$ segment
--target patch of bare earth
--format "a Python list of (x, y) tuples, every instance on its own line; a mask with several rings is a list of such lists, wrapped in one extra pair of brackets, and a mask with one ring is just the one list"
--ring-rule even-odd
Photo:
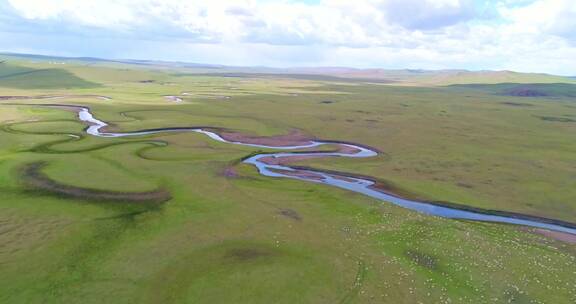
[(534, 232), (541, 235), (560, 241), (567, 243), (574, 244), (576, 244), (576, 235), (554, 231), (551, 231), (543, 229), (535, 229)]
[(229, 178), (235, 178), (239, 177), (239, 176), (235, 168), (233, 167), (227, 167), (223, 170), (222, 174), (224, 177)]
[(279, 208), (278, 214), (279, 214), (285, 217), (293, 220), (300, 221), (302, 220), (302, 218), (299, 213), (292, 209), (285, 208), (281, 208), (280, 210)]
[(353, 155), (358, 153), (362, 151), (354, 147), (346, 145), (338, 145), (338, 147), (337, 152), (340, 153)]
[(291, 156), (277, 157), (272, 156), (268, 156), (260, 158), (259, 157), (259, 161), (268, 165), (284, 165), (295, 162), (305, 160), (324, 157), (326, 156), (318, 155), (319, 156), (311, 155), (295, 155)]
[(332, 178), (343, 181), (348, 182), (354, 182), (357, 180), (355, 179), (350, 177), (339, 175), (331, 175)]
[(277, 169), (271, 169), (271, 171), (275, 172), (289, 176), (301, 178), (310, 180), (314, 180), (321, 181), (325, 179), (325, 177), (320, 174), (315, 173), (313, 172), (298, 170), (293, 171)]
[(239, 142), (249, 144), (253, 144), (260, 145), (281, 147), (306, 145), (312, 143), (313, 138), (305, 134), (299, 130), (291, 130), (288, 134), (269, 137), (259, 136), (254, 136), (246, 135), (241, 133), (230, 131), (224, 131), (219, 134), (221, 137), (228, 141)]
[(264, 248), (234, 248), (227, 251), (226, 257), (234, 260), (240, 262), (247, 262), (263, 258), (270, 257), (276, 255), (276, 253), (268, 249)]

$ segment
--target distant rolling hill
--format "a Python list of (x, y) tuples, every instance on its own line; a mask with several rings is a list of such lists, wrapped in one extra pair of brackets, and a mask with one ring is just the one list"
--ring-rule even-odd
[(463, 71), (455, 73), (440, 73), (437, 75), (418, 77), (412, 80), (420, 83), (438, 85), (469, 84), (487, 84), (510, 83), (576, 83), (573, 79), (566, 77), (547, 74), (535, 73), (521, 73), (509, 71), (479, 71), (475, 72), (467, 71)]
[(539, 97), (542, 98), (576, 98), (576, 84), (570, 83), (528, 83), (530, 84), (522, 83), (501, 83), (499, 84), (475, 84), (455, 85), (449, 86), (456, 88), (464, 88), (480, 90), (496, 95), (533, 98)]
[(479, 71), (457, 70), (437, 70), (403, 69), (390, 70), (384, 69), (365, 69), (342, 67), (309, 67), (287, 68), (253, 67), (239, 67), (210, 64), (151, 60), (115, 59), (106, 59), (87, 57), (79, 57), (75, 58), (24, 54), (0, 53), (0, 60), (13, 61), (63, 63), (93, 65), (120, 65), (137, 68), (173, 70), (185, 74), (215, 74), (223, 76), (233, 75), (237, 76), (248, 75), (269, 75), (273, 77), (286, 77), (311, 78), (317, 80), (323, 79), (328, 80), (350, 80), (366, 82), (393, 83), (397, 85), (436, 86), (444, 86), (462, 84), (488, 84), (511, 83), (523, 84), (534, 83), (576, 83), (576, 78), (537, 73), (522, 73), (510, 71)]
[(41, 68), (37, 69), (18, 65), (9, 64), (5, 62), (0, 64), (0, 87), (19, 89), (56, 89), (79, 88), (92, 88), (97, 87), (100, 85), (83, 79), (64, 69), (58, 68)]
[(576, 83), (576, 79), (560, 76), (538, 73), (522, 73), (510, 71), (478, 71), (456, 70), (416, 70), (412, 69), (396, 70), (374, 69), (334, 68), (307, 68), (299, 69), (287, 69), (295, 73), (304, 74), (331, 75), (345, 78), (378, 79), (384, 79), (407, 84), (422, 85), (441, 86), (459, 84), (486, 84), (509, 83)]

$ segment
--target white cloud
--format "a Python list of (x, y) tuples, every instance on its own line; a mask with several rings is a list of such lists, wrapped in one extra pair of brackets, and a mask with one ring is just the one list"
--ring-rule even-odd
[(513, 22), (509, 28), (520, 34), (530, 34), (534, 35), (543, 34), (549, 34), (556, 35), (569, 39), (576, 40), (576, 3), (572, 0), (538, 0), (528, 5), (520, 8), (509, 9), (505, 8), (502, 9), (503, 15)]
[(114, 28), (120, 25), (134, 23), (136, 20), (133, 8), (139, 2), (130, 0), (121, 2), (105, 0), (85, 0), (81, 1), (69, 0), (42, 1), (32, 0), (9, 0), (9, 2), (15, 10), (19, 12), (24, 18), (34, 20), (61, 19), (79, 23), (83, 25)]
[(193, 1), (177, 0), (118, 0), (55, 0), (49, 1), (27, 0), (8, 0), (14, 9), (25, 19), (35, 21), (46, 21), (119, 31), (138, 31), (142, 28), (156, 27), (178, 29), (178, 34), (188, 39), (199, 39), (203, 41), (235, 41), (264, 42), (274, 44), (318, 43), (340, 45), (385, 45), (393, 40), (391, 35), (407, 29), (432, 29), (455, 24), (471, 16), (469, 0), (358, 0), (354, 1), (326, 0), (316, 5), (280, 1), (230, 0)]
[[(101, 48), (117, 56), (148, 56), (152, 58), (211, 61), (217, 63), (293, 65), (306, 65), (310, 64), (426, 68), (474, 68), (509, 69), (576, 74), (576, 64), (569, 60), (576, 57), (576, 6), (572, 0), (324, 0), (308, 4), (286, 0), (79, 0), (0, 0), (0, 32), (69, 36), (79, 40), (120, 38), (114, 41), (132, 41), (114, 52), (113, 44)], [(178, 51), (163, 49), (161, 54), (155, 49), (143, 49), (140, 45), (153, 45), (155, 40), (183, 48)], [(77, 55), (89, 55), (97, 51), (85, 50), (90, 53)], [(194, 54), (187, 59), (184, 54)]]

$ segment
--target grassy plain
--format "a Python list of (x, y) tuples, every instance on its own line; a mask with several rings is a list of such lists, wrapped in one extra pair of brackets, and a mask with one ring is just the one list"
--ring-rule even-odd
[[(426, 216), (353, 193), (304, 182), (264, 177), (238, 161), (258, 149), (215, 142), (200, 134), (177, 133), (129, 138), (97, 138), (85, 135), (73, 112), (22, 105), (0, 105), (0, 303), (573, 303), (576, 299), (576, 245), (551, 240), (520, 227), (450, 220)], [(59, 95), (105, 95), (113, 100), (81, 97), (51, 100), (4, 100), (0, 103), (66, 103), (90, 106), (99, 118), (121, 131), (174, 126), (220, 126), (251, 134), (272, 136), (298, 129), (318, 138), (350, 141), (378, 148), (384, 155), (369, 159), (318, 159), (301, 162), (308, 166), (375, 176), (407, 191), (432, 200), (455, 202), (475, 207), (525, 213), (574, 222), (576, 217), (576, 122), (576, 100), (569, 96), (520, 97), (503, 95), (497, 87), (427, 86), (404, 86), (347, 79), (316, 80), (267, 75), (231, 77), (113, 64), (60, 64), (22, 59), (10, 65), (55, 72), (51, 86), (44, 85), (44, 74), (33, 72), (9, 81), (13, 73), (0, 64), (0, 96)], [(30, 188), (21, 172), (24, 165), (41, 161), (47, 163), (41, 172), (57, 183), (98, 191), (145, 192), (164, 187), (173, 198), (164, 203), (144, 204), (71, 198)], [(183, 103), (167, 101), (164, 95), (181, 95)], [(63, 74), (72, 77), (63, 82), (58, 81)], [(223, 173), (232, 166), (235, 174)]]

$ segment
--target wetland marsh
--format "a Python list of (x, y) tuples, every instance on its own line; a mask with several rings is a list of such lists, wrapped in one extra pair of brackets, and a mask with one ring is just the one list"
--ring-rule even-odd
[[(12, 303), (442, 303), (573, 303), (575, 299), (576, 248), (573, 239), (530, 227), (458, 219), (458, 212), (533, 222), (570, 229), (575, 220), (576, 125), (568, 119), (576, 114), (575, 100), (568, 94), (549, 95), (573, 88), (569, 85), (542, 84), (529, 88), (548, 92), (509, 96), (500, 92), (518, 92), (511, 86), (418, 86), (338, 78), (313, 78), (294, 75), (237, 75), (211, 74), (119, 64), (69, 64), (48, 78), (50, 65), (9, 57), (12, 71), (40, 69), (44, 72), (26, 74), (27, 87), (0, 79), (0, 219), (0, 302)], [(426, 202), (415, 211), (398, 206)], [(50, 84), (36, 84), (50, 78)]]

